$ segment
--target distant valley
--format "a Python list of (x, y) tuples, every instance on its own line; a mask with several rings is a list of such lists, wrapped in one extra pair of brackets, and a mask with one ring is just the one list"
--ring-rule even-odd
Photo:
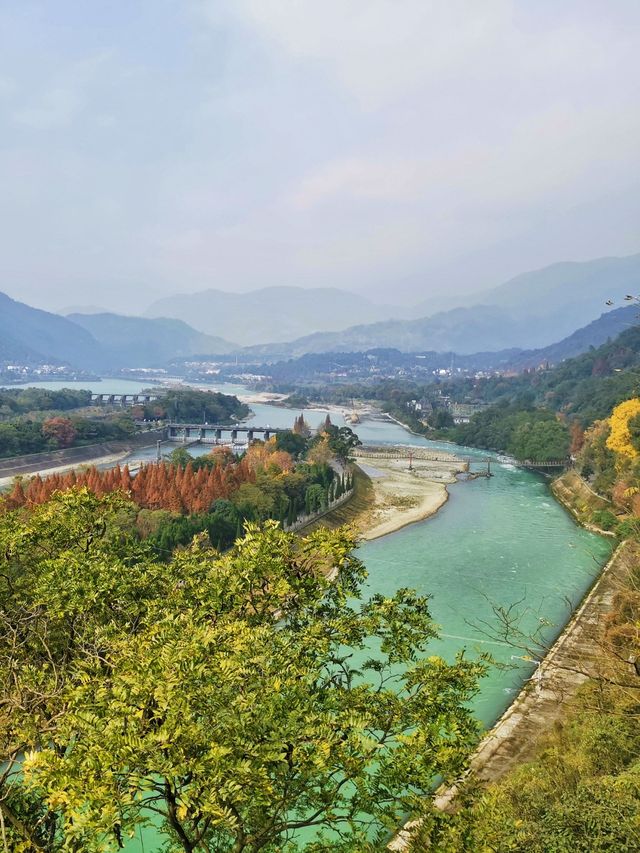
[[(162, 300), (150, 307), (145, 318), (108, 313), (74, 313), (64, 317), (34, 308), (0, 294), (0, 362), (67, 364), (86, 370), (105, 371), (127, 368), (162, 368), (190, 358), (217, 359), (233, 354), (237, 362), (257, 364), (329, 352), (362, 352), (383, 348), (408, 353), (498, 354), (500, 363), (504, 363), (502, 353), (517, 350), (523, 354), (513, 365), (526, 368), (542, 360), (555, 362), (579, 353), (622, 331), (621, 325), (634, 323), (635, 317), (615, 310), (600, 316), (611, 299), (616, 307), (624, 305), (624, 295), (640, 291), (640, 254), (624, 258), (605, 258), (583, 263), (562, 263), (523, 275), (477, 297), (479, 303), (428, 315), (428, 301), (412, 309), (378, 305), (349, 292), (337, 289), (267, 288), (243, 295), (213, 290)], [(415, 319), (392, 319), (393, 312), (411, 314)], [(355, 319), (377, 318), (375, 322), (353, 324)], [(314, 332), (294, 337), (302, 329)]]

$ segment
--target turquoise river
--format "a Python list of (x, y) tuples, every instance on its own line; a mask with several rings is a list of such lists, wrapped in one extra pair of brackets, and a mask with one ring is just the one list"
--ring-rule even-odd
[[(441, 629), (441, 639), (432, 649), (448, 658), (463, 647), (471, 654), (488, 650), (498, 661), (512, 663), (514, 668), (495, 668), (484, 681), (474, 705), (477, 715), (488, 727), (501, 715), (532, 670), (532, 664), (519, 659), (519, 652), (505, 644), (491, 640), (478, 626), (484, 620), (493, 620), (492, 607), (522, 601), (522, 624), (529, 632), (544, 623), (549, 641), (560, 632), (610, 554), (611, 543), (578, 527), (552, 496), (545, 479), (503, 460), (495, 459), (492, 478), (461, 482), (449, 487), (450, 499), (435, 517), (361, 546), (358, 553), (367, 566), (369, 591), (387, 594), (399, 587), (410, 587), (431, 596), (432, 614)], [(441, 445), (412, 434), (395, 423), (367, 420), (355, 428), (364, 443), (388, 443), (423, 446), (457, 451), (467, 456), (487, 456), (472, 449)], [(272, 405), (251, 403), (254, 415), (250, 422), (263, 426), (290, 426), (295, 413)], [(140, 383), (113, 380), (95, 385), (95, 391), (132, 392), (142, 389)], [(158, 850), (152, 831), (127, 849), (133, 853)], [(307, 410), (305, 416), (311, 426), (321, 423), (327, 411)], [(242, 386), (209, 386), (230, 393), (248, 393)]]

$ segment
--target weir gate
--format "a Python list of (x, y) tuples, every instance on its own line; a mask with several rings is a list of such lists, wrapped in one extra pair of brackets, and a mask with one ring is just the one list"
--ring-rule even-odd
[(166, 438), (170, 441), (186, 443), (220, 444), (241, 442), (249, 444), (255, 439), (261, 439), (267, 442), (273, 435), (285, 431), (283, 428), (235, 425), (201, 424), (191, 424), (173, 423), (166, 426)]
[(118, 404), (124, 406), (132, 406), (138, 404), (151, 402), (157, 400), (162, 395), (153, 393), (123, 394), (92, 393), (90, 401), (94, 404)]

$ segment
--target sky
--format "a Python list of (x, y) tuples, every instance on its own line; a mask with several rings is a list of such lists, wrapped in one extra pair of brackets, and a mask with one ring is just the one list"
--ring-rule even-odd
[(434, 304), (501, 283), (511, 276), (558, 261), (640, 252), (640, 3), (636, 0), (135, 0), (115, 3), (111, 0), (0, 0), (0, 290), (38, 307), (96, 306), (128, 313), (143, 311), (156, 297), (211, 288), (240, 292), (273, 285), (344, 287), (384, 302), (409, 304), (433, 298)]

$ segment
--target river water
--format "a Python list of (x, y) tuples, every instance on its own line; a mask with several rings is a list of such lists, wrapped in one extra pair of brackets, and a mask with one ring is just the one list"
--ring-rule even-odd
[[(441, 638), (432, 649), (450, 659), (462, 647), (470, 654), (488, 650), (498, 662), (514, 665), (510, 669), (494, 668), (483, 682), (473, 708), (484, 724), (489, 726), (501, 715), (534, 667), (518, 658), (518, 651), (488, 635), (481, 623), (496, 624), (492, 608), (522, 602), (517, 609), (522, 613), (522, 626), (531, 633), (542, 623), (550, 640), (557, 635), (599, 571), (612, 550), (609, 542), (579, 527), (551, 495), (547, 482), (539, 475), (516, 468), (507, 461), (495, 459), (492, 478), (461, 482), (449, 487), (450, 499), (435, 517), (361, 546), (358, 554), (367, 566), (369, 591), (389, 594), (399, 587), (410, 587), (431, 596), (432, 614), (441, 628)], [(400, 443), (458, 452), (484, 459), (486, 454), (427, 441), (392, 422), (367, 421), (354, 428), (364, 443)], [(248, 422), (261, 426), (291, 426), (296, 412), (271, 405), (251, 404), (255, 416)], [(141, 391), (142, 383), (109, 382), (109, 393)], [(313, 428), (324, 420), (327, 410), (305, 410), (305, 418)], [(247, 393), (242, 386), (209, 386), (230, 393)], [(151, 837), (146, 837), (145, 851), (158, 849)], [(144, 848), (137, 845), (126, 848), (134, 853)], [(101, 382), (95, 386), (96, 392), (105, 386)]]

